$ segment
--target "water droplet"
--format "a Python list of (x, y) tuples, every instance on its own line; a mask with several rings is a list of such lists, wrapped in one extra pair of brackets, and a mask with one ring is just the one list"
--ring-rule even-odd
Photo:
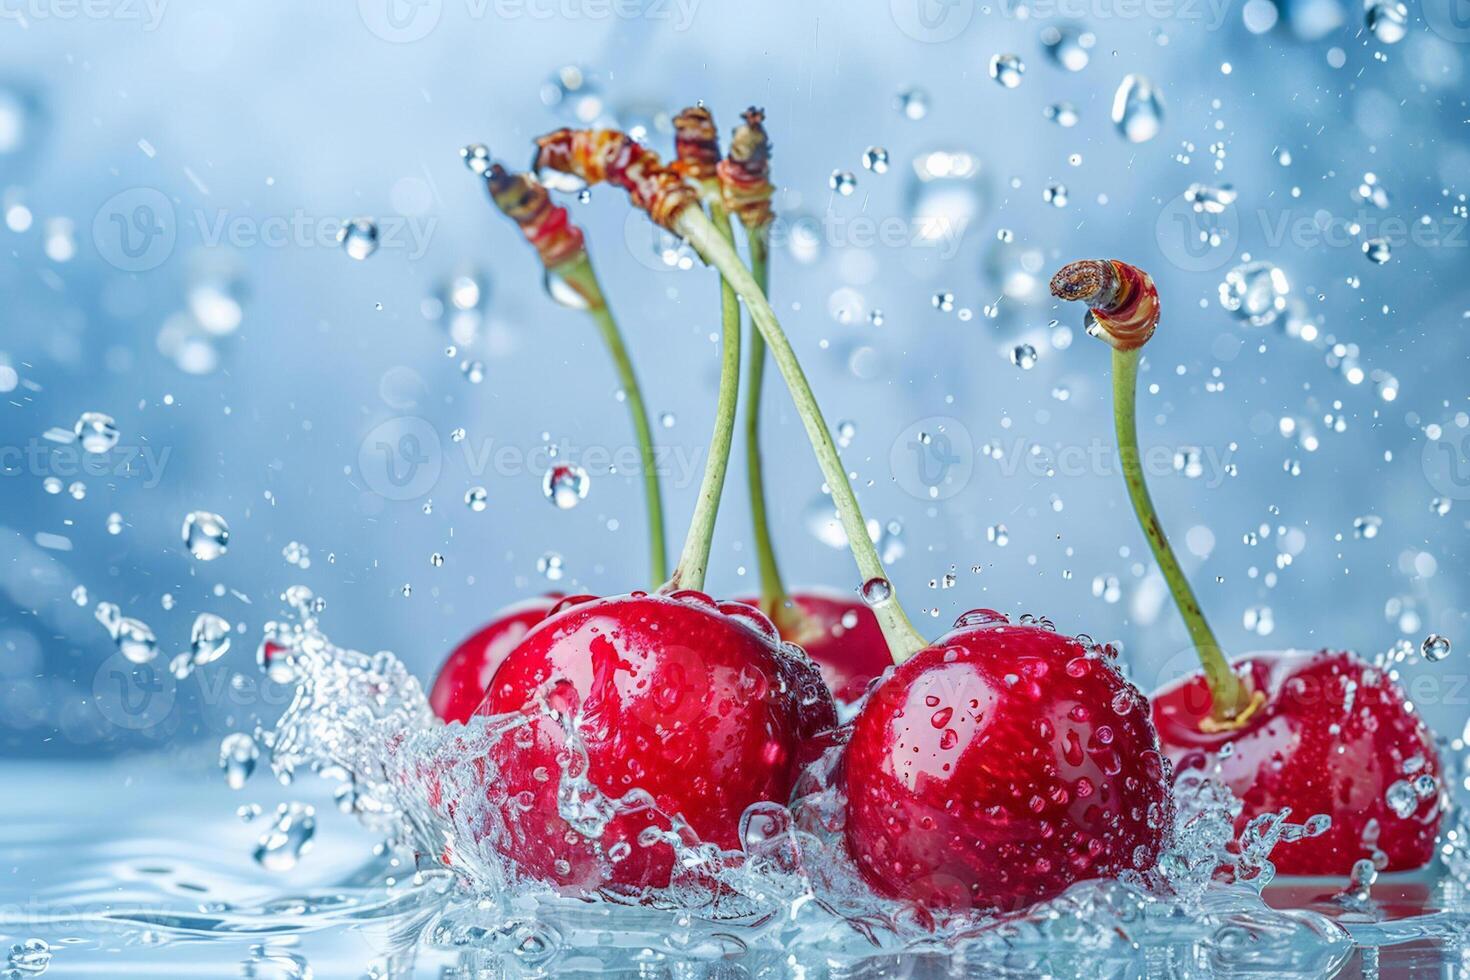
[(231, 643), (230, 633), (232, 625), (221, 617), (211, 613), (201, 613), (196, 618), (191, 630), (191, 658), (193, 666), (200, 666), (213, 662), (221, 657), (229, 650)]
[(269, 871), (278, 872), (288, 871), (295, 867), (301, 857), (309, 848), (315, 832), (315, 812), (312, 806), (296, 802), (279, 804), (272, 826), (260, 839), (254, 853), (254, 860)]
[(86, 588), (82, 585), (78, 585), (71, 591), (71, 597), (75, 604), (82, 607), (88, 606), (89, 598)]
[(1368, 30), (1376, 39), (1385, 44), (1396, 44), (1407, 35), (1408, 10), (1405, 4), (1396, 0), (1369, 0), (1365, 5), (1365, 24)]
[(536, 564), (537, 570), (548, 581), (560, 581), (564, 576), (565, 572), (563, 556), (558, 553), (549, 551), (539, 557)]
[(1024, 343), (1016, 346), (1010, 351), (1010, 357), (1012, 364), (1024, 370), (1030, 370), (1035, 366), (1038, 360), (1037, 352), (1032, 345)]
[(1362, 248), (1365, 255), (1374, 263), (1380, 265), (1387, 263), (1391, 257), (1391, 246), (1388, 239), (1380, 237), (1364, 241)]
[(923, 88), (911, 87), (900, 92), (897, 97), (896, 104), (902, 114), (911, 121), (921, 120), (927, 116), (929, 109), (930, 101), (928, 93)]
[(42, 485), (43, 489), (47, 494), (56, 495), (62, 491), (63, 487), (62, 481), (56, 477), (52, 476), (44, 479)]
[(1232, 185), (1226, 184), (1215, 186), (1199, 183), (1192, 183), (1184, 193), (1185, 200), (1190, 203), (1194, 211), (1201, 213), (1220, 214), (1236, 201), (1237, 194)]
[(543, 275), (543, 287), (548, 296), (559, 305), (569, 309), (585, 311), (591, 307), (586, 296), (561, 275), (550, 270), (546, 270)]
[(52, 957), (52, 952), (48, 942), (38, 938), (31, 938), (11, 946), (8, 953), (7, 964), (8, 969), (4, 977), (19, 980), (23, 977), (38, 976), (46, 972)]
[(934, 308), (942, 312), (951, 312), (954, 308), (954, 295), (950, 292), (938, 292), (933, 295), (931, 299), (931, 303)]
[(856, 177), (852, 172), (834, 170), (829, 177), (829, 188), (843, 196), (850, 196), (856, 188)]
[(1043, 112), (1045, 118), (1064, 128), (1071, 128), (1077, 125), (1080, 118), (1079, 114), (1075, 106), (1069, 102), (1064, 101), (1049, 105)]
[(256, 766), (260, 753), (257, 745), (252, 737), (244, 733), (237, 732), (226, 735), (221, 741), (219, 755), (219, 765), (225, 776), (226, 782), (230, 789), (241, 790), (252, 774)]
[(445, 561), (444, 555), (436, 552), (430, 555), (430, 562), (431, 566), (437, 568), (442, 567)]
[(1385, 801), (1397, 817), (1404, 819), (1409, 818), (1419, 806), (1420, 801), (1411, 784), (1406, 780), (1398, 780), (1389, 786), (1385, 794)]
[(377, 226), (371, 219), (358, 217), (348, 221), (338, 230), (337, 240), (349, 257), (359, 261), (364, 260), (377, 250), (379, 243), (379, 232)]
[(111, 512), (107, 518), (106, 527), (107, 532), (112, 535), (118, 535), (124, 530), (124, 520), (121, 514), (117, 512)]
[(857, 432), (857, 426), (852, 420), (840, 420), (837, 425), (835, 430), (836, 442), (840, 448), (846, 448), (850, 446)]
[(1008, 528), (1003, 524), (997, 524), (987, 528), (987, 540), (999, 547), (1004, 547), (1008, 545), (1009, 541), (1009, 537)]
[(879, 146), (869, 146), (863, 154), (862, 163), (864, 168), (876, 174), (885, 174), (889, 168), (889, 154), (886, 148)]
[(1093, 579), (1091, 586), (1093, 596), (1102, 599), (1109, 604), (1115, 604), (1121, 599), (1121, 586), (1117, 577), (1110, 575), (1100, 575)]
[(1282, 270), (1267, 261), (1254, 261), (1237, 266), (1227, 273), (1218, 290), (1221, 306), (1252, 326), (1263, 326), (1274, 322), (1286, 308), (1291, 286)]
[(1073, 24), (1064, 24), (1044, 27), (1039, 36), (1047, 56), (1056, 64), (1071, 72), (1078, 72), (1084, 69), (1090, 61), (1090, 51), (1097, 41), (1093, 33)]
[(470, 171), (478, 176), (485, 176), (489, 171), (492, 162), (490, 152), (486, 145), (477, 143), (467, 145), (461, 148), (460, 153), (462, 160)]
[(463, 375), (469, 383), (478, 385), (483, 382), (485, 375), (485, 370), (484, 365), (481, 361), (467, 359), (461, 363), (460, 367)]
[(1147, 142), (1157, 136), (1162, 126), (1163, 110), (1161, 101), (1155, 87), (1144, 75), (1129, 74), (1124, 77), (1115, 94), (1111, 112), (1112, 121), (1124, 138), (1133, 143)]
[(86, 485), (80, 481), (75, 481), (68, 486), (68, 494), (78, 501), (85, 499), (86, 495)]
[(558, 508), (564, 510), (571, 509), (585, 499), (590, 488), (590, 479), (586, 471), (576, 464), (562, 463), (552, 465), (544, 474), (542, 486), (544, 496)]
[(1043, 200), (1057, 208), (1065, 208), (1068, 203), (1068, 191), (1065, 185), (1057, 182), (1046, 187), (1043, 191)]
[(1431, 662), (1440, 662), (1447, 658), (1451, 651), (1451, 641), (1445, 636), (1438, 634), (1430, 634), (1422, 642), (1420, 650), (1424, 660)]
[(113, 418), (105, 414), (97, 412), (83, 412), (74, 425), (74, 434), (84, 451), (91, 454), (103, 454), (113, 449), (119, 439), (119, 431)]
[(1024, 62), (1018, 55), (1010, 53), (994, 54), (989, 63), (989, 71), (990, 77), (1005, 88), (1014, 89), (1021, 83), (1025, 70)]
[[(158, 651), (156, 638), (152, 630), (144, 623), (136, 619), (124, 617), (118, 620), (115, 635), (116, 642), (119, 650), (126, 659), (137, 664), (147, 663), (156, 658)], [(102, 608), (99, 604), (99, 617)]]
[(227, 553), (230, 534), (228, 525), (223, 518), (216, 514), (205, 511), (194, 511), (187, 515), (182, 526), (182, 538), (190, 554), (196, 559), (202, 561), (211, 561)]
[(467, 491), (464, 498), (465, 503), (472, 512), (482, 512), (488, 507), (488, 494), (486, 488), (482, 486), (474, 486)]
[(889, 601), (893, 595), (893, 589), (891, 584), (886, 578), (875, 577), (864, 583), (861, 590), (861, 597), (864, 603), (870, 607), (877, 607)]
[(1382, 524), (1382, 519), (1375, 515), (1365, 515), (1355, 518), (1353, 525), (1354, 537), (1361, 539), (1371, 539), (1377, 536)]
[(310, 567), (310, 550), (308, 546), (296, 540), (291, 540), (282, 548), (282, 556), (287, 564), (300, 568), (305, 569)]

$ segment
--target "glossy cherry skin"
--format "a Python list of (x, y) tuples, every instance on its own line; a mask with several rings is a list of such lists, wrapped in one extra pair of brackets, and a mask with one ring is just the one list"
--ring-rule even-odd
[(1431, 734), (1389, 676), (1351, 653), (1324, 651), (1251, 653), (1236, 663), (1267, 698), (1241, 729), (1211, 732), (1200, 730), (1213, 702), (1203, 675), (1192, 675), (1164, 687), (1153, 698), (1153, 714), (1164, 751), (1180, 766), (1203, 763), (1203, 753), (1217, 753), (1228, 742), (1233, 753), (1221, 761), (1221, 775), (1244, 804), (1237, 826), (1262, 813), (1290, 806), (1294, 823), (1320, 813), (1331, 816), (1331, 827), (1322, 835), (1279, 846), (1270, 856), (1279, 874), (1348, 875), (1357, 860), (1372, 857), (1376, 847), (1388, 859), (1383, 871), (1419, 868), (1431, 861), (1443, 809), (1440, 790), (1414, 799), (1413, 811), (1401, 818), (1388, 802), (1389, 787), (1402, 780), (1411, 785), (1421, 775), (1442, 782), (1440, 762)]
[[(857, 598), (827, 588), (791, 592), (789, 598), (799, 613), (794, 628), (784, 626), (779, 616), (776, 620), (783, 639), (801, 646), (810, 658), (817, 663), (828, 686), (839, 701), (848, 703), (858, 700), (867, 690), (870, 683), (892, 665), (890, 653), (877, 620), (871, 609)], [(759, 607), (759, 599), (749, 598), (738, 600)]]
[(980, 611), (962, 616), (955, 629), (897, 668), (870, 695), (856, 718), (846, 757), (847, 845), (866, 881), (881, 894), (918, 901), (929, 908), (1013, 910), (1056, 895), (1074, 882), (1153, 867), (1172, 819), (1168, 772), (1143, 697), (1104, 657), (1071, 638), (1037, 626), (1011, 625), (996, 614)]
[[(761, 801), (786, 802), (798, 773), (803, 742), (836, 724), (835, 707), (815, 665), (796, 648), (780, 642), (772, 625), (757, 611), (738, 603), (717, 603), (701, 593), (683, 592), (667, 596), (636, 593), (573, 604), (539, 624), (507, 657), (491, 682), (483, 713), (529, 712), (528, 730), (497, 744), (490, 759), (498, 771), (491, 788), (506, 829), (494, 843), (523, 873), (578, 895), (606, 891), (629, 895), (668, 885), (675, 852), (667, 843), (639, 841), (648, 829), (669, 830), (668, 816), (679, 814), (700, 839), (729, 849), (737, 846), (739, 818), (748, 806)], [(617, 812), (593, 840), (572, 828), (557, 805), (568, 738), (546, 709), (574, 718), (586, 752), (588, 780), (612, 801), (638, 789), (650, 794), (657, 808)]]
[(447, 722), (464, 722), (473, 715), (483, 699), (490, 680), (501, 663), (534, 626), (541, 622), (562, 597), (559, 593), (524, 600), (502, 609), (485, 625), (458, 645), (441, 667), (429, 693), (430, 706), (436, 716)]

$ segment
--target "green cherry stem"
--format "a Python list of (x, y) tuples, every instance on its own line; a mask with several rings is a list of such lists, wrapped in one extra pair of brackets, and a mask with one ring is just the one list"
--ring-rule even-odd
[[(747, 458), (747, 480), (760, 586), (760, 606), (786, 636), (789, 631), (789, 619), (795, 610), (790, 605), (776, 556), (770, 531), (763, 475), (764, 471), (760, 439), (761, 405), (766, 357), (766, 345), (758, 329), (752, 329), (748, 339), (749, 347), (745, 412), (745, 434)], [(768, 293), (769, 269), (769, 228), (764, 227), (748, 229), (750, 268), (757, 285), (763, 293)]]
[(1212, 720), (1218, 728), (1230, 728), (1245, 722), (1264, 698), (1259, 692), (1252, 692), (1231, 667), (1170, 544), (1146, 484), (1138, 442), (1136, 394), (1143, 347), (1151, 337), (1161, 316), (1157, 292), (1150, 276), (1135, 267), (1115, 260), (1083, 260), (1064, 267), (1052, 279), (1051, 292), (1060, 299), (1085, 302), (1091, 309), (1095, 327), (1088, 330), (1111, 345), (1114, 425), (1125, 482), (1135, 515), (1188, 630), (1212, 695)]
[(615, 368), (639, 446), (647, 521), (651, 582), (660, 583), (667, 579), (667, 549), (662, 498), (655, 446), (647, 408), (633, 364), (622, 334), (611, 312), (589, 259), (584, 251), (554, 271), (585, 299), (588, 305), (587, 311), (597, 328)]
[(863, 515), (824, 418), (793, 348), (752, 273), (743, 265), (732, 243), (698, 207), (684, 207), (672, 218), (672, 230), (688, 240), (705, 261), (716, 268), (744, 302), (787, 385), (835, 503), (857, 565), (864, 580), (863, 597), (875, 613), (895, 663), (902, 663), (928, 645), (906, 616), (867, 531)]
[[(667, 589), (703, 589), (712, 546), (714, 530), (726, 475), (735, 426), (740, 376), (741, 342), (739, 301), (728, 280), (721, 275), (721, 366), (715, 419), (699, 493), (680, 559), (668, 584)], [(709, 202), (712, 219), (700, 215), (733, 254), (733, 232), (728, 214), (713, 198)], [(700, 211), (696, 206), (685, 210)]]

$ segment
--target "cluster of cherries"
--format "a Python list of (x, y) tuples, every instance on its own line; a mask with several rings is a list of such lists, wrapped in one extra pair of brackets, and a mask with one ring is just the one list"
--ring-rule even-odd
[[(865, 535), (848, 533), (865, 585), (850, 596), (826, 590), (788, 592), (779, 582), (765, 522), (757, 443), (751, 438), (752, 501), (763, 575), (761, 598), (718, 603), (705, 594), (697, 541), (664, 588), (606, 597), (546, 595), (507, 607), (453, 651), (432, 687), (431, 707), (447, 723), (482, 714), (528, 713), (528, 728), (496, 749), (497, 784), (487, 791), (505, 810), (495, 845), (522, 873), (576, 894), (641, 893), (669, 885), (675, 851), (660, 836), (675, 813), (704, 841), (735, 848), (742, 814), (759, 801), (787, 802), (800, 772), (825, 745), (845, 743), (839, 771), (846, 796), (845, 836), (850, 855), (875, 891), (935, 908), (1015, 908), (1056, 895), (1074, 882), (1153, 867), (1171, 827), (1170, 768), (1215, 764), (1244, 805), (1239, 821), (1287, 807), (1298, 817), (1328, 814), (1331, 828), (1276, 855), (1281, 872), (1339, 875), (1373, 854), (1385, 871), (1421, 867), (1432, 858), (1442, 805), (1424, 798), (1407, 817), (1388, 805), (1388, 787), (1409, 772), (1439, 776), (1433, 739), (1389, 676), (1349, 652), (1258, 654), (1226, 662), (1178, 568), (1141, 481), (1131, 409), (1139, 351), (1158, 321), (1158, 296), (1148, 275), (1119, 261), (1086, 261), (1061, 269), (1051, 284), (1056, 297), (1084, 302), (1114, 354), (1120, 445), (1131, 498), (1195, 640), (1205, 670), (1144, 697), (1091, 642), (983, 610), (967, 614), (947, 633), (928, 643), (909, 625)], [(651, 151), (618, 132), (562, 130), (539, 140), (537, 167), (622, 187), (654, 220), (686, 238), (742, 300), (753, 324), (749, 434), (756, 434), (760, 369), (768, 344), (802, 414), (846, 528), (865, 526), (829, 436), (764, 296), (770, 186), (763, 115), (751, 109), (722, 159), (708, 111), (696, 106), (676, 119), (677, 161), (665, 167)], [(538, 179), (486, 164), (474, 167), (553, 273), (579, 291), (594, 312), (605, 309), (581, 236)], [(566, 719), (572, 719), (587, 778), (609, 800), (646, 792), (654, 806), (616, 806), (591, 834), (570, 821), (559, 777), (571, 755)], [(744, 224), (750, 260), (742, 263), (732, 245), (730, 215)], [(851, 725), (838, 730), (838, 701), (857, 704)]]

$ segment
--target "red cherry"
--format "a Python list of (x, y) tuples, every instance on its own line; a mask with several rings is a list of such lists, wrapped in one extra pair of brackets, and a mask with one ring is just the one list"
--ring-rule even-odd
[(499, 665), (534, 626), (543, 620), (562, 597), (559, 593), (524, 600), (502, 609), (485, 625), (458, 645), (441, 667), (429, 694), (430, 705), (435, 715), (447, 722), (466, 722), (484, 698), (485, 690)]
[[(669, 884), (674, 852), (668, 844), (639, 837), (651, 828), (668, 831), (670, 816), (679, 813), (700, 839), (729, 849), (737, 845), (739, 817), (753, 802), (786, 801), (798, 774), (802, 740), (836, 723), (835, 706), (814, 665), (790, 645), (782, 645), (768, 619), (742, 603), (718, 603), (701, 593), (686, 591), (667, 596), (636, 593), (579, 603), (544, 620), (505, 660), (492, 680), (482, 712), (498, 714), (527, 710), (533, 717), (524, 732), (499, 741), (490, 756), (497, 770), (491, 791), (505, 826), (495, 845), (526, 874), (578, 893), (607, 889), (627, 894)], [(602, 813), (600, 833), (595, 810), (579, 831), (564, 818), (563, 765), (579, 768), (560, 724), (548, 716), (547, 709), (578, 718), (576, 731), (586, 750), (586, 779), (613, 801), (635, 790), (646, 791), (657, 807)]]
[(1074, 882), (1153, 866), (1173, 816), (1165, 765), (1142, 695), (1102, 657), (1078, 641), (1038, 626), (1008, 624), (999, 613), (978, 610), (959, 619), (955, 629), (904, 663), (869, 695), (855, 722), (846, 757), (847, 844), (864, 877), (876, 891), (938, 908), (1017, 908), (1054, 896)]
[[(811, 659), (820, 667), (823, 679), (839, 702), (854, 702), (865, 693), (870, 682), (893, 665), (889, 649), (878, 622), (871, 609), (859, 600), (834, 590), (815, 589), (790, 593), (789, 598), (802, 615), (798, 628), (783, 631), (782, 638), (803, 648)], [(737, 601), (759, 607), (759, 599), (745, 598)]]
[[(1333, 820), (1326, 833), (1277, 848), (1270, 857), (1280, 874), (1347, 875), (1356, 861), (1382, 851), (1388, 872), (1422, 867), (1431, 860), (1442, 814), (1441, 766), (1432, 736), (1389, 676), (1351, 653), (1294, 651), (1250, 654), (1238, 661), (1265, 700), (1240, 729), (1209, 731), (1211, 696), (1202, 674), (1191, 675), (1161, 689), (1153, 699), (1153, 714), (1165, 752), (1180, 766), (1203, 761), (1203, 752), (1216, 753), (1229, 742), (1234, 752), (1221, 761), (1222, 777), (1244, 804), (1236, 829), (1256, 815), (1290, 806), (1294, 822), (1325, 813)], [(1420, 781), (1422, 796), (1413, 789), (1422, 776), (1435, 782)]]

